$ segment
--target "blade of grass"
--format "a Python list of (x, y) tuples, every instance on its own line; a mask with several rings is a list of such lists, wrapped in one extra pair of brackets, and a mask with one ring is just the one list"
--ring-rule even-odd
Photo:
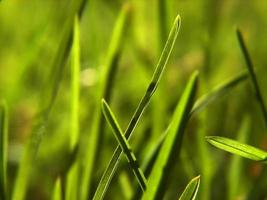
[(41, 109), (39, 117), (36, 124), (33, 128), (31, 135), (27, 142), (25, 150), (22, 157), (15, 182), (14, 189), (12, 193), (12, 200), (23, 200), (26, 193), (29, 177), (30, 171), (34, 165), (34, 162), (45, 131), (47, 122), (51, 111), (58, 93), (59, 87), (65, 64), (69, 54), (72, 37), (72, 27), (75, 14), (78, 13), (80, 18), (84, 9), (87, 0), (78, 0), (80, 1), (72, 0), (73, 12), (70, 14), (68, 19), (64, 25), (63, 29), (64, 29), (62, 37), (55, 57), (51, 67), (51, 74), (49, 77), (48, 83), (53, 87), (47, 91), (44, 91), (41, 95), (40, 102), (40, 108), (43, 103), (46, 107)]
[(7, 164), (8, 138), (8, 114), (6, 102), (2, 101), (0, 103), (0, 195), (1, 199), (5, 200), (7, 197)]
[(218, 148), (231, 153), (247, 158), (252, 160), (259, 161), (266, 161), (267, 159), (267, 152), (246, 144), (238, 142), (238, 141), (230, 139), (224, 137), (214, 136), (206, 136), (206, 140), (211, 144)]
[(236, 75), (232, 78), (231, 79), (220, 84), (213, 89), (208, 93), (198, 98), (191, 111), (191, 116), (193, 113), (197, 113), (201, 111), (209, 105), (216, 100), (220, 98), (231, 91), (231, 90), (242, 82), (248, 79), (248, 75), (247, 71), (243, 71)]
[(161, 199), (164, 194), (164, 190), (163, 190), (170, 172), (173, 163), (176, 159), (179, 154), (186, 125), (190, 116), (190, 111), (192, 108), (196, 92), (197, 82), (198, 73), (196, 71), (191, 77), (176, 108), (172, 120), (170, 130), (166, 138), (163, 143), (158, 156), (154, 165), (150, 176), (149, 177), (148, 182), (147, 189), (145, 193), (142, 198), (144, 200)]
[(67, 176), (66, 187), (66, 200), (71, 200), (78, 199), (78, 173), (79, 175), (78, 166), (78, 162), (75, 162), (71, 167), (68, 172)]
[(59, 178), (57, 178), (55, 183), (54, 188), (52, 199), (55, 200), (62, 200), (62, 198), (61, 191), (62, 193), (61, 188), (61, 179)]
[(139, 167), (139, 165), (133, 152), (132, 153), (132, 149), (129, 143), (125, 137), (115, 117), (107, 103), (103, 98), (102, 100), (102, 110), (105, 117), (108, 123), (112, 129), (115, 137), (117, 140), (122, 150), (127, 158), (129, 162), (129, 163), (133, 169), (133, 171), (139, 176), (136, 178), (140, 179), (140, 185), (144, 190), (146, 186), (146, 179), (142, 171)]
[(138, 162), (128, 142), (120, 128), (116, 119), (110, 108), (104, 99), (102, 99), (102, 110), (107, 121), (112, 129), (113, 133), (121, 147), (124, 153), (127, 158), (130, 165), (136, 177), (139, 184), (143, 191), (145, 191), (146, 187), (147, 181), (143, 173), (143, 172), (139, 166)]
[(193, 178), (188, 184), (180, 197), (179, 200), (194, 200), (196, 197), (200, 183), (200, 176), (196, 176), (198, 177)]
[(131, 198), (133, 194), (133, 188), (131, 183), (132, 181), (128, 175), (124, 170), (122, 173), (121, 171), (119, 178), (120, 186), (122, 190), (124, 197), (124, 199), (131, 199)]
[[(159, 83), (161, 77), (166, 65), (168, 61), (172, 50), (178, 34), (180, 26), (180, 16), (178, 15), (175, 20), (173, 25), (159, 61), (154, 73), (151, 81), (147, 89), (145, 94), (141, 100), (126, 130), (124, 136), (125, 134), (126, 139), (129, 139), (143, 112), (145, 108), (148, 104)], [(114, 152), (112, 157), (100, 181), (95, 194), (93, 198), (94, 200), (98, 200), (103, 199), (110, 182), (113, 177), (118, 165), (120, 158), (122, 152), (119, 145)]]
[(263, 97), (261, 93), (254, 69), (252, 60), (249, 53), (244, 41), (243, 36), (240, 30), (236, 28), (236, 32), (239, 44), (242, 52), (244, 56), (247, 68), (249, 72), (249, 74), (253, 84), (257, 99), (263, 115), (266, 127), (267, 127), (267, 112), (266, 107), (264, 103)]
[[(243, 181), (243, 173), (242, 175), (243, 169), (243, 161), (241, 157), (239, 156), (232, 156), (229, 167), (227, 179), (228, 183), (227, 185), (228, 187), (228, 198), (229, 200), (233, 200), (237, 198), (238, 194), (239, 191), (240, 193), (240, 183), (244, 182)], [(240, 129), (237, 136), (239, 141), (243, 143), (247, 141), (248, 139), (249, 134), (251, 130), (251, 118), (247, 115), (243, 118)]]
[[(108, 100), (110, 99), (110, 93), (112, 89), (112, 84), (111, 82), (115, 71), (117, 67), (118, 56), (121, 50), (123, 35), (126, 29), (130, 10), (130, 5), (126, 3), (123, 6), (117, 18), (113, 32), (111, 37), (111, 41), (108, 48), (107, 55), (103, 71), (100, 78), (100, 82), (96, 101), (97, 105), (94, 115), (93, 122), (91, 129), (90, 135), (85, 139), (84, 143), (81, 148), (80, 159), (82, 170), (81, 185), (80, 190), (81, 200), (87, 200), (90, 193), (92, 178), (93, 171), (95, 166), (96, 156), (99, 151), (99, 139), (101, 136), (103, 128), (104, 118), (101, 111), (101, 99), (104, 98)], [(84, 152), (86, 152), (84, 156)]]
[(76, 146), (78, 142), (79, 132), (79, 103), (80, 77), (80, 40), (79, 33), (80, 35), (78, 15), (77, 17), (76, 15), (73, 28), (73, 42), (72, 46), (71, 63), (71, 126), (70, 141), (70, 145), (72, 151), (75, 146)]

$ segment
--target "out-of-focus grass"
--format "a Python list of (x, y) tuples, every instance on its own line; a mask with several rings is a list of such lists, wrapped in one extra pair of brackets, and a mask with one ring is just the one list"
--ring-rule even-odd
[[(230, 138), (236, 138), (241, 142), (266, 150), (267, 144), (263, 117), (253, 93), (260, 89), (260, 106), (264, 107), (267, 96), (267, 72), (264, 67), (266, 60), (267, 4), (262, 1), (215, 1), (209, 0), (189, 1), (134, 1), (74, 0), (69, 2), (49, 0), (45, 1), (32, 0), (26, 1), (15, 1), (1, 0), (0, 5), (0, 99), (5, 99), (8, 106), (8, 145), (1, 146), (0, 155), (7, 155), (7, 159), (0, 159), (1, 168), (7, 162), (7, 170), (1, 170), (1, 190), (5, 187), (7, 199), (51, 199), (75, 198), (77, 192), (79, 198), (87, 199), (92, 197), (117, 144), (113, 134), (105, 124), (101, 113), (100, 98), (106, 98), (116, 114), (121, 127), (124, 131), (144, 88), (150, 83), (150, 77), (164, 45), (173, 20), (177, 14), (181, 15), (183, 22), (177, 42), (169, 61), (169, 65), (151, 102), (135, 130), (136, 134), (132, 137), (130, 144), (136, 154), (144, 172), (150, 171), (153, 165), (150, 154), (155, 160), (166, 135), (162, 132), (167, 128), (174, 110), (190, 75), (196, 68), (200, 71), (198, 97), (204, 96), (194, 106), (190, 116), (191, 120), (181, 146), (184, 159), (174, 158), (179, 162), (172, 169), (172, 177), (165, 192), (166, 198), (177, 199), (192, 176), (201, 175), (198, 198), (205, 199), (266, 198), (266, 171), (263, 165), (225, 154), (206, 143), (205, 136), (214, 135)], [(108, 199), (133, 198), (142, 194), (127, 162), (122, 158), (116, 174), (107, 191)], [(248, 51), (244, 48), (252, 59), (256, 70), (249, 73), (239, 74), (246, 67), (234, 30), (235, 24), (241, 29)], [(73, 41), (72, 35), (73, 19), (77, 13), (79, 17), (80, 41), (79, 47), (80, 58), (76, 55), (76, 69), (73, 64), (75, 54), (69, 54)], [(246, 115), (250, 120), (251, 130), (246, 130), (246, 120), (240, 125)], [(109, 90), (105, 97), (103, 92), (99, 88), (104, 84)], [(251, 76), (255, 88), (246, 79)], [(242, 134), (250, 134), (246, 140), (241, 138)], [(238, 180), (244, 180), (243, 184), (236, 186)], [(109, 67), (115, 70), (107, 76)], [(95, 125), (99, 131), (92, 130)], [(95, 118), (102, 119), (95, 123)], [(6, 183), (2, 184), (6, 177)], [(227, 195), (225, 188), (229, 190)]]

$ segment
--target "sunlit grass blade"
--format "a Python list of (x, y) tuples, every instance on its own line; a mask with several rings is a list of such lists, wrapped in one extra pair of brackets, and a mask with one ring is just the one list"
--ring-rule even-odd
[(263, 97), (261, 91), (260, 93), (260, 88), (258, 83), (254, 69), (253, 63), (247, 48), (241, 32), (239, 29), (236, 29), (236, 32), (239, 44), (245, 59), (246, 65), (249, 72), (249, 74), (253, 84), (256, 96), (257, 99), (260, 107), (263, 114), (264, 119), (266, 127), (267, 127), (267, 112)]
[(124, 199), (130, 199), (132, 198), (134, 189), (132, 185), (132, 180), (124, 170), (123, 172), (121, 172), (119, 176), (119, 180), (120, 186), (124, 196)]
[(74, 163), (73, 164), (69, 170), (67, 174), (66, 189), (66, 195), (65, 199), (68, 200), (78, 199), (78, 177), (79, 173), (78, 168), (78, 162)]
[[(150, 83), (147, 89), (145, 94), (141, 100), (124, 134), (126, 139), (128, 139), (131, 135), (141, 116), (145, 108), (148, 104), (152, 96), (156, 89), (169, 58), (176, 40), (179, 31), (180, 25), (180, 16), (178, 15), (175, 20), (167, 41), (164, 48), (161, 56)], [(103, 199), (103, 198), (111, 180), (118, 166), (120, 156), (121, 156), (122, 151), (119, 146), (118, 146), (113, 154), (113, 155), (100, 181), (95, 194), (94, 196), (94, 200), (98, 200)]]
[(171, 126), (168, 134), (163, 143), (158, 156), (154, 165), (151, 173), (149, 177), (148, 182), (147, 189), (142, 199), (144, 200), (161, 199), (164, 194), (164, 187), (168, 178), (173, 162), (176, 160), (179, 154), (186, 125), (190, 116), (190, 112), (192, 108), (194, 100), (196, 94), (198, 73), (196, 71), (191, 77), (174, 112), (173, 118), (171, 122)]
[(62, 188), (61, 184), (61, 180), (62, 179), (58, 178), (57, 179), (54, 186), (53, 195), (51, 199), (54, 200), (62, 200), (62, 195), (61, 192), (62, 194), (61, 186)]
[(25, 147), (25, 150), (21, 159), (16, 179), (14, 188), (12, 194), (12, 200), (23, 200), (25, 196), (29, 179), (30, 172), (34, 164), (43, 136), (45, 132), (46, 127), (51, 111), (58, 93), (60, 83), (63, 75), (64, 67), (66, 63), (70, 50), (71, 43), (72, 39), (72, 28), (75, 15), (78, 13), (79, 17), (81, 16), (87, 0), (78, 0), (80, 1), (73, 0), (70, 5), (73, 6), (73, 10), (69, 15), (67, 20), (63, 27), (63, 31), (60, 43), (57, 50), (56, 54), (51, 67), (51, 73), (48, 79), (48, 85), (47, 90), (42, 91), (40, 101), (40, 107), (39, 117), (36, 121), (29, 139), (28, 140)]
[(104, 99), (102, 99), (102, 108), (104, 115), (112, 130), (126, 157), (136, 177), (139, 184), (143, 191), (145, 191), (146, 187), (147, 181), (137, 161), (136, 157), (133, 152), (128, 142), (120, 128), (118, 123), (115, 117), (110, 108)]
[[(82, 200), (87, 200), (90, 193), (93, 171), (95, 164), (97, 154), (100, 150), (99, 143), (99, 139), (103, 131), (104, 118), (101, 111), (101, 99), (105, 98), (108, 102), (110, 98), (110, 93), (112, 89), (112, 81), (115, 70), (116, 72), (118, 57), (120, 53), (123, 42), (124, 34), (126, 30), (129, 15), (130, 11), (130, 5), (126, 3), (122, 8), (117, 18), (113, 31), (107, 53), (105, 64), (103, 70), (101, 74), (97, 97), (96, 98), (96, 109), (94, 115), (93, 123), (90, 132), (85, 140), (86, 140), (81, 148), (82, 155), (80, 159), (82, 167), (82, 175), (80, 191)], [(84, 152), (86, 152), (84, 156)]]
[(200, 176), (196, 176), (198, 177), (193, 178), (188, 184), (180, 197), (179, 200), (194, 200), (196, 197), (200, 183)]
[(77, 145), (79, 134), (79, 101), (80, 81), (80, 39), (79, 34), (80, 36), (79, 23), (78, 16), (75, 17), (73, 32), (73, 40), (71, 58), (71, 126), (70, 139), (70, 143), (71, 151)]
[(220, 149), (246, 158), (257, 161), (266, 161), (267, 157), (267, 152), (246, 144), (238, 142), (238, 141), (230, 139), (224, 137), (214, 136), (207, 136), (206, 139), (209, 143)]
[(7, 160), (8, 142), (8, 114), (6, 102), (2, 101), (0, 103), (0, 199), (6, 200), (7, 196)]
[[(240, 190), (241, 184), (243, 181), (243, 161), (242, 157), (235, 155), (236, 156), (232, 156), (230, 163), (228, 172), (227, 177), (228, 185), (227, 183), (228, 189), (228, 200), (232, 200), (236, 199), (239, 194)], [(249, 135), (251, 131), (251, 118), (248, 116), (246, 114), (242, 121), (241, 126), (238, 132), (237, 136), (237, 140), (243, 143), (245, 143), (248, 139)]]
[(191, 111), (191, 114), (200, 112), (201, 111), (216, 100), (220, 98), (231, 91), (233, 88), (237, 86), (248, 78), (248, 74), (247, 71), (243, 71), (235, 76), (229, 80), (222, 83), (215, 87), (208, 93), (198, 98)]

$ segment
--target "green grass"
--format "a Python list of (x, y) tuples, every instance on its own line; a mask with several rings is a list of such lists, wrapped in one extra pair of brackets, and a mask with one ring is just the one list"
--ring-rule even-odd
[(179, 200), (193, 200), (195, 199), (199, 188), (200, 182), (200, 176), (196, 176), (198, 177), (193, 178), (188, 184), (180, 197)]

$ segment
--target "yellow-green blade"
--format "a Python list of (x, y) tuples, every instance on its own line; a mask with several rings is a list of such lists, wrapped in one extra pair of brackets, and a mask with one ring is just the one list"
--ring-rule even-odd
[(142, 198), (144, 200), (150, 200), (159, 199), (163, 197), (164, 193), (164, 187), (166, 183), (173, 163), (178, 157), (181, 146), (184, 133), (190, 114), (193, 104), (196, 92), (197, 86), (197, 80), (198, 74), (196, 71), (191, 77), (187, 85), (177, 106), (171, 122), (171, 126), (169, 132), (166, 137), (160, 151), (148, 180), (147, 190), (146, 191)]
[(198, 177), (193, 178), (188, 184), (180, 197), (179, 200), (194, 200), (196, 197), (200, 183), (200, 176), (196, 176)]
[(61, 185), (61, 179), (59, 178), (57, 178), (55, 183), (52, 196), (52, 200), (62, 200), (62, 196), (61, 192), (62, 194)]
[(246, 144), (238, 142), (238, 141), (223, 137), (215, 136), (207, 136), (206, 139), (209, 143), (220, 149), (246, 158), (257, 161), (266, 161), (267, 157), (267, 152)]

